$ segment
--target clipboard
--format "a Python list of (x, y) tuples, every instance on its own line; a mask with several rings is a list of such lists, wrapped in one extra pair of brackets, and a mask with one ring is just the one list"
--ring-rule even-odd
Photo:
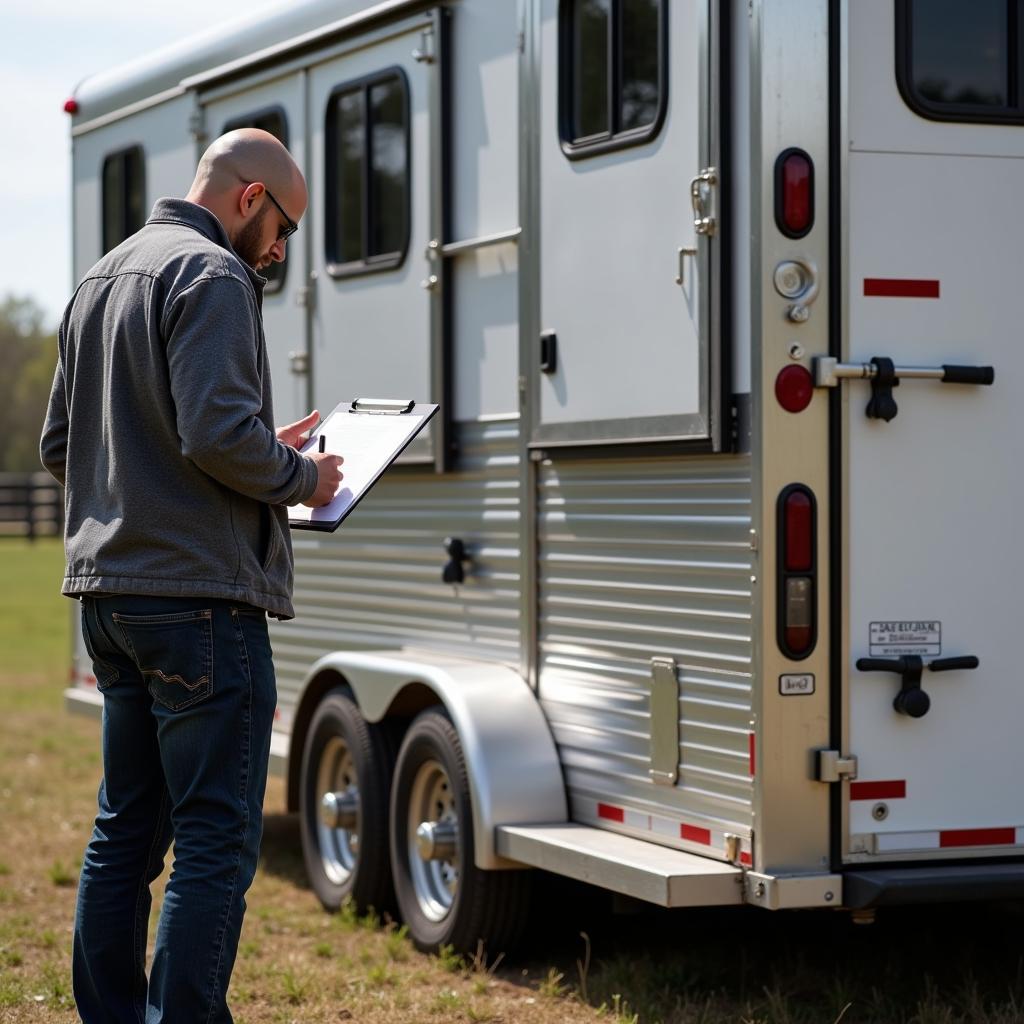
[[(403, 400), (360, 398), (337, 406), (310, 434), (309, 439), (300, 449), (303, 454), (323, 449), (344, 457), (342, 468), (343, 478), (337, 494), (327, 505), (314, 509), (301, 504), (288, 507), (289, 524), (292, 528), (331, 532), (335, 531), (387, 469), (437, 412), (439, 405)], [(321, 436), (325, 443), (320, 449)]]

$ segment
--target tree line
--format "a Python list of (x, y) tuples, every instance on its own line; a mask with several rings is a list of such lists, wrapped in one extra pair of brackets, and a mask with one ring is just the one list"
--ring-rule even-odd
[(5, 369), (0, 375), (0, 471), (17, 472), (33, 472), (41, 469), (38, 451), (39, 441), (56, 364), (57, 346), (56, 333), (45, 326), (45, 313), (31, 297), (7, 295), (0, 302), (0, 365)]

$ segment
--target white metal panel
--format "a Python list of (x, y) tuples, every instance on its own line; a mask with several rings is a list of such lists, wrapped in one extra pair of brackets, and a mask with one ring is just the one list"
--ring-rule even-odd
[(165, 196), (180, 197), (186, 194), (192, 182), (196, 165), (195, 145), (189, 130), (189, 119), (192, 108), (192, 97), (182, 96), (72, 140), (74, 211), (73, 275), (75, 285), (102, 254), (102, 169), (104, 158), (109, 154), (137, 144), (142, 146), (145, 157), (145, 193), (144, 212), (147, 217), (156, 199)]
[[(751, 624), (750, 461), (742, 456), (716, 458), (542, 461), (538, 487), (540, 642), (539, 694), (559, 747), (574, 818), (683, 848), (680, 823), (749, 837), (752, 824), (749, 748), (752, 674)], [(679, 685), (679, 782), (674, 786), (654, 785), (649, 774), (651, 751), (651, 658), (657, 656), (675, 658)], [(644, 816), (677, 818), (674, 832), (656, 829)], [(620, 823), (598, 813), (598, 803), (625, 808)], [(634, 811), (644, 818), (638, 831), (630, 825)], [(706, 853), (724, 857), (720, 843)]]
[(451, 92), (453, 189), (451, 194), (453, 240), (469, 239), (509, 230), (518, 225), (518, 113), (516, 32), (516, 4), (511, 0), (495, 4), (493, 0), (461, 0), (452, 13), (452, 87)]
[(455, 415), (460, 421), (472, 420), (484, 415), (518, 412), (517, 372), (518, 366), (518, 255), (514, 242), (464, 253), (454, 259), (453, 391)]
[[(313, 66), (309, 73), (310, 121), (312, 134), (311, 205), (315, 212), (309, 227), (313, 234), (313, 270), (317, 276), (317, 296), (313, 319), (314, 403), (323, 411), (332, 409), (339, 401), (364, 396), (423, 399), (431, 398), (430, 292), (422, 285), (435, 270), (427, 257), (430, 226), (431, 183), (429, 158), (431, 130), (429, 91), (433, 65), (416, 61), (411, 54), (420, 44), (425, 21), (417, 20), (387, 39)], [(395, 67), (401, 68), (407, 77), (409, 94), (410, 228), (407, 253), (400, 267), (364, 274), (335, 278), (328, 272), (325, 236), (326, 190), (334, 186), (326, 178), (325, 116), (331, 91), (340, 85)]]
[[(866, 419), (867, 383), (846, 382), (844, 433), (848, 436), (846, 514), (849, 541), (850, 751), (858, 757), (858, 782), (904, 781), (906, 797), (850, 801), (850, 832), (854, 835), (1013, 827), (1024, 820), (1024, 797), (1018, 781), (1024, 762), (1019, 734), (1024, 698), (1018, 679), (1016, 595), (1024, 560), (1014, 545), (1015, 517), (1024, 499), (1019, 463), (1020, 386), (1024, 378), (1024, 355), (1018, 341), (1022, 309), (1018, 253), (1024, 218), (1019, 196), (1024, 167), (1024, 144), (1018, 127), (928, 123), (907, 111), (892, 82), (891, 50), (877, 43), (891, 39), (892, 4), (850, 4), (852, 151), (849, 164), (849, 359), (889, 356), (899, 365), (994, 365), (995, 386), (975, 387), (907, 379), (893, 392), (900, 412), (890, 423)], [(921, 683), (933, 702), (927, 715), (916, 720), (896, 713), (891, 703), (900, 686), (897, 674), (857, 672), (854, 662), (871, 654), (871, 623), (928, 619), (941, 624), (941, 656), (978, 655), (977, 671), (925, 672)], [(867, 277), (938, 281), (939, 298), (865, 296)], [(857, 41), (868, 36), (887, 73), (862, 61)], [(929, 662), (939, 649), (922, 645), (915, 648)], [(887, 806), (881, 821), (872, 812), (877, 802)]]
[(849, 100), (850, 149), (946, 154), (988, 154), (994, 156), (1024, 156), (1024, 131), (1008, 125), (1003, 131), (989, 125), (942, 122), (926, 119), (912, 111), (899, 95), (895, 71), (895, 17), (892, 0), (851, 0), (848, 53), (851, 88)]
[[(297, 303), (299, 292), (307, 283), (306, 236), (319, 211), (311, 204), (298, 232), (287, 244), (286, 272), (282, 289), (264, 295), (263, 318), (273, 384), (274, 417), (277, 424), (293, 422), (307, 413), (308, 377), (292, 372), (290, 354), (306, 352), (305, 310)], [(222, 134), (227, 123), (273, 107), (281, 108), (286, 119), (288, 144), (292, 156), (305, 175), (311, 170), (305, 166), (306, 122), (302, 74), (294, 73), (253, 87), (241, 87), (233, 94), (207, 104), (204, 108), (205, 127), (210, 141)]]
[(561, 149), (558, 124), (558, 1), (546, 0), (542, 3), (540, 159), (541, 191), (541, 329), (558, 332), (558, 369), (540, 380), (540, 420), (543, 425), (702, 413), (699, 313), (701, 288), (696, 259), (686, 258), (686, 287), (676, 284), (679, 247), (696, 246), (689, 192), (689, 180), (700, 171), (700, 118), (703, 23), (700, 0), (678, 0), (669, 5), (668, 111), (658, 136), (647, 144), (570, 161)]
[[(491, 0), (463, 0), (452, 14), (451, 119), (452, 126), (451, 239), (453, 243), (505, 232), (518, 227), (518, 58), (516, 50), (516, 3), (495, 3)], [(462, 422), (486, 415), (518, 412), (518, 255), (514, 241), (464, 253), (452, 257), (453, 321), (452, 329), (454, 418)]]

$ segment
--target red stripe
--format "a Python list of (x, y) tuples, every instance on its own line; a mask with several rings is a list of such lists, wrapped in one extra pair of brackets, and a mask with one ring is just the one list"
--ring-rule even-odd
[(751, 777), (755, 777), (756, 759), (756, 737), (754, 733), (750, 733), (749, 736), (748, 746), (749, 760), (749, 773)]
[(901, 799), (906, 797), (906, 780), (891, 780), (889, 781), (853, 782), (850, 786), (850, 800), (868, 800)]
[(739, 859), (740, 863), (746, 866), (752, 866), (752, 856), (749, 852), (741, 851)]
[(1014, 845), (1016, 841), (1015, 828), (1001, 828), (950, 830), (940, 832), (940, 848), (975, 846), (1004, 845)]
[(621, 823), (624, 822), (624, 809), (603, 803), (599, 803), (597, 808), (599, 818), (605, 819)]
[(864, 296), (890, 297), (940, 298), (940, 282), (936, 280), (914, 279), (887, 279), (865, 278), (864, 283)]
[(685, 824), (680, 824), (680, 837), (685, 840), (706, 845), (711, 845), (711, 832), (707, 829)]

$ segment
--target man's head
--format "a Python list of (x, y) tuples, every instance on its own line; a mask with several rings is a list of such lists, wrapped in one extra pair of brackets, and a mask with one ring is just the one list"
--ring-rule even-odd
[(242, 128), (228, 133), (215, 140), (201, 158), (195, 179), (186, 199), (210, 210), (222, 223), (238, 256), (255, 270), (265, 269), (271, 262), (284, 260), (286, 240), (305, 212), (308, 196), (304, 178), (285, 146), (269, 133), (260, 129)]

